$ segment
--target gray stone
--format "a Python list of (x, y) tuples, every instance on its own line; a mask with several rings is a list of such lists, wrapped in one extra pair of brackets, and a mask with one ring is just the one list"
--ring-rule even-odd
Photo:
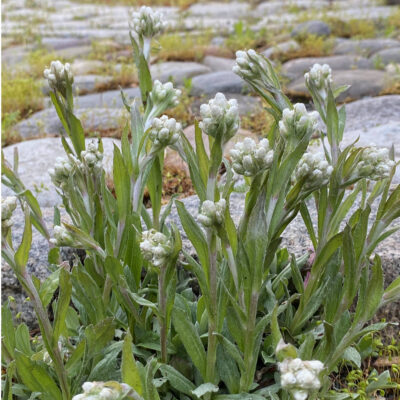
[(70, 47), (59, 50), (57, 50), (57, 55), (60, 57), (67, 59), (71, 59), (85, 57), (89, 55), (92, 51), (92, 47), (88, 45), (86, 45), (82, 46)]
[(86, 75), (88, 74), (97, 72), (102, 69), (106, 67), (106, 65), (103, 61), (97, 60), (81, 60), (77, 59), (76, 61), (75, 59), (71, 65), (71, 67), (75, 77), (79, 75)]
[[(80, 96), (75, 99), (75, 108), (119, 108), (123, 107), (123, 103), (121, 98), (121, 94), (120, 90), (113, 90), (100, 93), (91, 94)], [(140, 89), (137, 87), (133, 88), (122, 89), (127, 99), (131, 101), (138, 96), (140, 99)]]
[(316, 20), (312, 21), (309, 21), (302, 23), (299, 24), (293, 29), (291, 34), (293, 37), (298, 36), (304, 34), (310, 34), (318, 36), (326, 36), (330, 35), (331, 31), (329, 25), (322, 21)]
[(20, 45), (22, 46), (15, 46), (2, 50), (2, 62), (5, 62), (4, 63), (12, 66), (22, 61), (28, 54), (29, 50), (31, 50), (31, 46), (26, 46)]
[(276, 45), (268, 48), (261, 53), (266, 57), (269, 58), (277, 54), (284, 53), (286, 53), (290, 51), (295, 51), (299, 49), (300, 47), (298, 43), (294, 40), (290, 40), (283, 42)]
[[(59, 138), (44, 138), (34, 140), (24, 141), (4, 148), (4, 157), (12, 166), (13, 160), (14, 148), (18, 149), (19, 159), (19, 166), (18, 170), (20, 178), (27, 188), (31, 190), (36, 196), (41, 207), (51, 207), (60, 204), (61, 200), (57, 193), (48, 173), (48, 170), (54, 166), (57, 157), (65, 157), (65, 151)], [(104, 154), (103, 164), (107, 174), (111, 174), (112, 166), (113, 144), (116, 143), (119, 147), (121, 142), (117, 139), (103, 138)], [(11, 189), (2, 184), (2, 196), (8, 196), (12, 195)], [(87, 142), (94, 139), (86, 139)]]
[(382, 63), (385, 65), (392, 63), (396, 63), (400, 64), (400, 46), (396, 47), (382, 50), (375, 53), (372, 57), (372, 61), (378, 63)]
[(300, 58), (288, 61), (282, 65), (282, 74), (292, 80), (304, 76), (304, 73), (308, 71), (314, 64), (318, 63), (322, 65), (327, 64), (334, 70), (349, 70), (358, 68), (365, 69), (371, 69), (373, 65), (372, 61), (360, 56), (346, 55), (340, 55), (338, 56), (318, 57)]
[(246, 83), (239, 77), (231, 71), (219, 71), (198, 76), (192, 79), (192, 89), (191, 94), (196, 95), (200, 95), (205, 94), (210, 95), (218, 93), (216, 92), (229, 93), (241, 93), (245, 91), (248, 87)]
[[(81, 120), (83, 128), (87, 132), (108, 132), (122, 129), (127, 118), (127, 112), (121, 108), (78, 108), (75, 113), (77, 117)], [(22, 138), (27, 139), (45, 135), (60, 135), (64, 130), (56, 112), (54, 108), (43, 110), (34, 114), (27, 119), (20, 122), (13, 127), (14, 131), (19, 134)]]
[[(334, 71), (333, 78), (335, 86), (347, 85), (351, 85), (349, 89), (340, 95), (338, 99), (340, 101), (356, 100), (366, 96), (377, 96), (383, 91), (387, 84), (388, 77), (384, 72), (376, 70), (341, 70), (337, 71)], [(303, 77), (300, 77), (288, 85), (287, 89), (289, 94), (295, 96), (309, 97), (309, 94), (306, 88)]]
[(384, 49), (398, 47), (400, 47), (400, 41), (392, 39), (383, 39), (378, 38), (374, 39), (350, 40), (343, 41), (337, 44), (334, 50), (334, 54), (360, 54), (368, 56)]
[(199, 63), (193, 62), (166, 62), (153, 65), (150, 68), (153, 79), (157, 79), (163, 82), (165, 82), (172, 79), (172, 80), (176, 85), (183, 84), (184, 80), (192, 77), (210, 72), (210, 68), (206, 66)]
[(113, 77), (109, 76), (89, 74), (87, 75), (82, 75), (74, 77), (74, 87), (77, 92), (82, 94), (94, 92), (102, 90), (108, 86), (112, 81)]
[(207, 17), (208, 18), (215, 18), (224, 17), (228, 15), (233, 18), (241, 18), (246, 14), (249, 9), (249, 5), (244, 2), (237, 2), (232, 2), (227, 3), (215, 2), (209, 2), (204, 4), (200, 3), (196, 3), (189, 7), (188, 12), (190, 15)]
[(83, 38), (69, 38), (49, 37), (45, 37), (41, 39), (41, 45), (50, 50), (60, 50), (73, 47), (79, 47), (83, 45), (88, 45), (90, 44), (90, 40)]
[(232, 70), (232, 68), (235, 64), (237, 62), (233, 59), (226, 58), (222, 57), (210, 56), (206, 56), (203, 60), (203, 64), (210, 68), (213, 71), (221, 71)]
[(217, 36), (212, 38), (210, 44), (214, 46), (222, 46), (225, 42), (226, 39), (224, 37), (220, 36)]

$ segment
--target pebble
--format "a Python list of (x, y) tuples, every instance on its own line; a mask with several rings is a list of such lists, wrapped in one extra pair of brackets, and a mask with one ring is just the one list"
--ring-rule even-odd
[(157, 79), (164, 82), (171, 80), (177, 85), (183, 84), (185, 79), (187, 79), (203, 74), (210, 72), (210, 68), (206, 66), (199, 63), (193, 62), (181, 62), (174, 61), (170, 62), (165, 62), (157, 64), (152, 65), (150, 69), (153, 79)]

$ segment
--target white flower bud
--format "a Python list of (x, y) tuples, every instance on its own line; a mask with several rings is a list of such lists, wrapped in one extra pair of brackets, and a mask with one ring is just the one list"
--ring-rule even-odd
[(137, 12), (132, 12), (130, 26), (133, 32), (140, 37), (150, 38), (160, 33), (164, 29), (166, 25), (164, 21), (161, 13), (153, 11), (151, 7), (142, 6)]
[(47, 79), (49, 85), (51, 89), (60, 91), (65, 98), (66, 92), (65, 93), (66, 88), (67, 80), (72, 84), (74, 79), (73, 78), (71, 67), (69, 63), (63, 64), (59, 60), (55, 61), (52, 61), (49, 68), (44, 69), (44, 78)]
[(85, 150), (81, 152), (81, 158), (83, 162), (88, 168), (88, 169), (92, 170), (96, 173), (100, 172), (102, 169), (102, 164), (103, 154), (99, 151), (95, 141), (90, 141), (92, 142), (89, 142)]
[(390, 176), (390, 172), (394, 166), (395, 162), (389, 158), (389, 150), (386, 148), (368, 147), (363, 150), (360, 159), (353, 173), (353, 177), (365, 177), (372, 180), (379, 180)]
[(154, 118), (151, 125), (149, 136), (152, 141), (156, 147), (164, 147), (176, 143), (180, 136), (182, 129), (181, 123), (176, 122), (175, 118), (168, 118), (165, 114), (160, 118)]
[(322, 65), (318, 64), (314, 64), (310, 71), (304, 75), (306, 82), (310, 87), (314, 87), (321, 96), (324, 101), (327, 97), (327, 92), (332, 82), (332, 71), (329, 65), (326, 64)]
[(326, 161), (324, 153), (320, 152), (315, 154), (309, 153), (305, 153), (300, 160), (298, 164), (294, 173), (293, 180), (298, 181), (304, 178), (304, 186), (307, 188), (318, 187), (327, 184), (334, 168)]
[(302, 139), (306, 134), (311, 134), (315, 129), (317, 124), (318, 118), (318, 113), (314, 111), (309, 113), (307, 111), (305, 105), (301, 103), (296, 103), (292, 109), (287, 108), (283, 110), (282, 114), (282, 118), (279, 122), (279, 129), (282, 136), (287, 140), (291, 140), (292, 138), (296, 138), (298, 140)]
[(132, 388), (128, 385), (124, 383), (121, 384), (117, 382), (113, 381), (107, 382), (86, 382), (82, 385), (83, 393), (75, 396), (71, 400), (105, 400), (132, 399), (137, 398), (133, 396), (134, 392)]
[(167, 102), (165, 109), (177, 106), (179, 103), (179, 98), (181, 95), (181, 90), (173, 88), (173, 84), (170, 82), (163, 84), (158, 80), (155, 80), (153, 86), (152, 92), (150, 94), (152, 100), (154, 105), (158, 105), (163, 102)]
[(153, 229), (142, 233), (142, 239), (140, 243), (140, 248), (144, 259), (145, 259), (155, 266), (158, 267), (165, 265), (169, 256), (171, 255), (173, 247), (171, 239), (167, 238), (164, 234)]
[(226, 207), (226, 203), (225, 199), (222, 199), (217, 202), (215, 202), (208, 200), (204, 201), (201, 207), (201, 210), (198, 219), (201, 224), (206, 227), (210, 227), (223, 224)]
[(14, 196), (9, 196), (5, 198), (2, 197), (1, 202), (1, 211), (2, 233), (6, 233), (9, 228), (13, 225), (12, 216), (13, 213), (16, 208), (17, 204), (17, 198)]
[(74, 168), (80, 168), (81, 164), (74, 156), (70, 155), (66, 158), (57, 157), (53, 168), (49, 169), (48, 172), (54, 185), (64, 190), (70, 176), (73, 172)]
[(50, 242), (57, 246), (57, 247), (66, 246), (74, 246), (75, 243), (71, 235), (64, 226), (61, 226), (57, 225), (55, 226), (54, 227), (54, 237), (50, 239)]
[(270, 167), (272, 163), (274, 152), (270, 147), (267, 139), (263, 139), (257, 144), (252, 138), (245, 138), (242, 142), (236, 143), (232, 150), (229, 152), (232, 159), (232, 166), (235, 172), (241, 175), (250, 176), (256, 175), (257, 173)]
[(199, 125), (203, 132), (215, 138), (220, 135), (224, 144), (237, 133), (240, 123), (237, 100), (233, 99), (228, 101), (222, 93), (217, 93), (215, 97), (208, 102), (208, 104), (202, 104), (200, 108), (200, 113), (202, 120)]

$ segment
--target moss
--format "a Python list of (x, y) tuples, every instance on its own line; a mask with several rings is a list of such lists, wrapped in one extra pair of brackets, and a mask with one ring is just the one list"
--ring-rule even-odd
[(359, 39), (366, 38), (371, 38), (375, 37), (377, 33), (377, 29), (373, 21), (362, 19), (353, 19), (345, 21), (339, 18), (331, 17), (323, 18), (330, 27), (333, 35), (338, 37)]
[(247, 116), (243, 116), (241, 119), (241, 128), (249, 131), (253, 133), (258, 136), (266, 137), (269, 131), (274, 123), (274, 118), (267, 112), (261, 109), (260, 111)]

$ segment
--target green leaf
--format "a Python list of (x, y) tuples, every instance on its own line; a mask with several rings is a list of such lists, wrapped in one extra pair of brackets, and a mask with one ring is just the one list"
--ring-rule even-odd
[(70, 138), (75, 150), (77, 157), (80, 158), (81, 152), (85, 150), (85, 138), (84, 131), (82, 125), (80, 121), (71, 111), (67, 109), (66, 114), (67, 121), (70, 127), (69, 134)]
[(365, 322), (372, 318), (377, 310), (381, 302), (384, 291), (384, 283), (382, 265), (380, 257), (377, 255), (375, 255), (374, 263), (372, 266), (372, 272), (371, 277), (368, 284), (367, 291), (368, 294), (366, 298), (364, 317)]
[(396, 300), (400, 298), (400, 276), (394, 280), (386, 289), (383, 296), (384, 301), (388, 303)]
[(17, 350), (15, 353), (16, 357), (16, 363), (18, 374), (24, 384), (33, 392), (41, 392), (43, 395), (43, 399), (50, 400), (62, 400), (62, 396), (57, 384), (47, 372), (39, 363), (32, 361), (26, 356)]
[(115, 324), (113, 318), (108, 318), (101, 321), (95, 325), (89, 325), (85, 330), (85, 335), (87, 340), (88, 346), (88, 355), (94, 355), (100, 351), (114, 338), (115, 328)]
[(188, 354), (192, 360), (193, 364), (196, 366), (203, 378), (206, 376), (206, 353), (200, 338), (193, 324), (189, 321), (187, 316), (185, 312), (177, 308), (174, 308), (172, 315), (173, 324), (175, 329), (178, 333), (181, 340)]
[(352, 363), (359, 368), (361, 367), (361, 357), (359, 352), (353, 347), (347, 347), (343, 354), (343, 359)]
[(22, 323), (17, 328), (15, 332), (15, 348), (19, 351), (25, 355), (29, 357), (33, 354), (30, 343), (30, 337), (28, 328), (26, 324)]
[[(2, 348), (5, 347), (7, 351), (7, 357), (14, 358), (15, 338), (15, 331), (12, 316), (9, 305), (9, 301), (7, 301), (2, 305), (1, 320), (1, 328), (2, 344)], [(3, 348), (2, 350), (2, 358), (6, 356)]]
[(70, 302), (72, 290), (72, 286), (69, 272), (63, 268), (62, 268), (60, 272), (59, 281), (60, 279), (60, 293), (57, 301), (57, 305), (54, 319), (55, 321), (53, 339), (53, 345), (57, 345), (58, 340), (61, 335), (68, 337), (67, 329), (66, 324), (66, 317), (68, 309)]
[(128, 331), (124, 340), (122, 351), (122, 356), (121, 371), (122, 381), (127, 384), (131, 386), (139, 395), (142, 395), (143, 391), (142, 383), (138, 369), (133, 355), (132, 348), (132, 337), (128, 329)]
[(194, 384), (172, 366), (163, 364), (159, 368), (163, 376), (167, 378), (170, 383), (170, 385), (180, 393), (183, 393), (191, 397), (192, 392), (195, 388)]
[(152, 81), (150, 72), (147, 61), (146, 60), (142, 52), (139, 56), (139, 59), (135, 62), (137, 62), (138, 70), (138, 76), (139, 84), (141, 92), (141, 97), (144, 104), (146, 103), (149, 92), (151, 92), (152, 88)]
[(357, 272), (356, 254), (355, 253), (351, 229), (348, 225), (345, 226), (343, 237), (343, 250), (344, 272), (343, 294), (346, 307), (350, 306), (357, 292), (358, 287)]
[(120, 151), (114, 143), (113, 175), (115, 188), (115, 192), (117, 200), (119, 215), (119, 221), (125, 221), (126, 217), (130, 214), (130, 209), (131, 205), (130, 198), (130, 187), (131, 185), (127, 169), (124, 162)]
[(202, 131), (199, 127), (198, 121), (196, 119), (195, 124), (195, 136), (196, 152), (200, 173), (201, 178), (205, 187), (207, 185), (209, 165), (209, 160), (206, 152), (202, 135)]
[(29, 252), (31, 247), (32, 235), (32, 227), (31, 225), (29, 209), (26, 206), (25, 213), (25, 226), (22, 240), (21, 244), (15, 254), (14, 258), (17, 265), (20, 273), (25, 270), (29, 257)]
[(196, 397), (200, 398), (207, 394), (212, 393), (216, 393), (219, 391), (219, 387), (211, 383), (203, 383), (194, 390), (192, 392)]
[(40, 287), (39, 294), (43, 307), (47, 307), (51, 300), (59, 284), (59, 279), (61, 268), (59, 268), (48, 276), (44, 282), (42, 282)]

